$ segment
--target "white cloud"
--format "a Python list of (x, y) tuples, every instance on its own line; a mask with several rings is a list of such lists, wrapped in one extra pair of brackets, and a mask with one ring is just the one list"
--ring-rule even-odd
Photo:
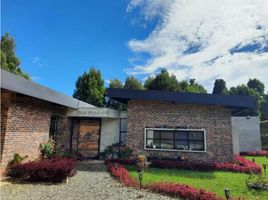
[[(215, 78), (221, 78), (225, 79), (229, 87), (239, 84), (247, 82), (249, 78), (258, 78), (263, 81), (268, 89), (268, 0), (227, 0), (223, 1), (219, 0), (168, 0), (132, 0), (128, 6), (127, 11), (130, 12), (137, 8), (148, 24), (154, 18), (160, 18), (159, 22), (154, 30), (143, 40), (132, 39), (128, 42), (128, 46), (134, 52), (136, 57), (143, 53), (149, 54), (149, 56), (143, 64), (137, 63), (130, 71), (134, 74), (153, 74), (162, 67), (166, 67), (170, 72), (175, 74), (179, 79), (196, 78), (197, 81), (205, 85), (211, 91)], [(257, 44), (255, 51), (232, 51), (232, 50), (254, 45)]]
[(32, 63), (40, 67), (42, 67), (42, 63), (41, 65), (40, 60), (38, 57), (36, 57), (32, 59)]

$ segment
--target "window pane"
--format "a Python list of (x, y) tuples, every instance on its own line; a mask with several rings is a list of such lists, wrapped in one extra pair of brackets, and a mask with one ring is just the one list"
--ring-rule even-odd
[(173, 131), (161, 131), (161, 139), (168, 139), (173, 140)]
[(154, 136), (152, 137), (159, 139), (160, 137), (160, 131), (154, 131)]
[(173, 149), (173, 140), (161, 140), (161, 149)]
[(191, 131), (189, 134), (189, 139), (192, 140), (204, 140), (204, 132), (198, 131)]
[(147, 138), (154, 138), (154, 131), (152, 130), (147, 130)]
[(175, 149), (182, 150), (188, 150), (188, 141), (175, 141)]
[(204, 142), (202, 141), (190, 141), (190, 150), (204, 151)]
[(160, 141), (157, 139), (152, 140), (154, 139), (148, 139), (147, 142), (146, 147), (149, 148), (153, 148), (155, 144), (156, 149), (157, 148), (160, 148)]
[(175, 134), (175, 139), (178, 140), (178, 139), (183, 140), (188, 140), (188, 134), (190, 134), (186, 131), (176, 131)]

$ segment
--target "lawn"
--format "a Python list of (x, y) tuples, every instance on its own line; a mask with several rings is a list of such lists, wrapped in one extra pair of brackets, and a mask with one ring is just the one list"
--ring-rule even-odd
[(256, 160), (254, 161), (260, 165), (267, 164), (268, 166), (268, 158), (264, 157), (265, 156), (259, 157), (249, 156), (245, 156), (245, 158), (252, 161), (253, 158)]
[[(264, 200), (268, 199), (268, 191), (261, 191), (249, 190), (246, 184), (246, 180), (248, 179), (249, 175), (241, 173), (225, 172), (221, 171), (217, 171), (207, 172), (187, 170), (169, 169), (163, 169), (149, 168), (144, 172), (143, 179), (143, 184), (147, 184), (155, 182), (174, 182), (182, 184), (187, 184), (199, 189), (203, 188), (216, 193), (219, 196), (224, 197), (224, 188), (227, 188), (231, 190), (231, 197), (246, 197), (248, 198), (253, 197), (259, 197), (260, 200)], [(127, 168), (133, 177), (138, 180), (138, 175), (133, 166), (127, 166)], [(265, 162), (265, 158), (257, 157), (255, 162), (261, 163)]]

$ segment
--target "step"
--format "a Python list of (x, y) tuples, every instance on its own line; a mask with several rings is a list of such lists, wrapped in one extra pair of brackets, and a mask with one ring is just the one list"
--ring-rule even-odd
[(85, 160), (81, 161), (78, 161), (77, 164), (77, 169), (83, 171), (106, 171), (106, 166), (103, 160)]

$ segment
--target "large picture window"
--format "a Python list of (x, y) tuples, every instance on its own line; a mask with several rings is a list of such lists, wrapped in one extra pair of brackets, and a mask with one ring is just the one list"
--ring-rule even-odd
[(156, 150), (168, 150), (189, 151), (206, 151), (206, 147), (205, 130), (203, 129), (166, 129), (150, 128), (146, 128), (145, 131), (145, 149)]

